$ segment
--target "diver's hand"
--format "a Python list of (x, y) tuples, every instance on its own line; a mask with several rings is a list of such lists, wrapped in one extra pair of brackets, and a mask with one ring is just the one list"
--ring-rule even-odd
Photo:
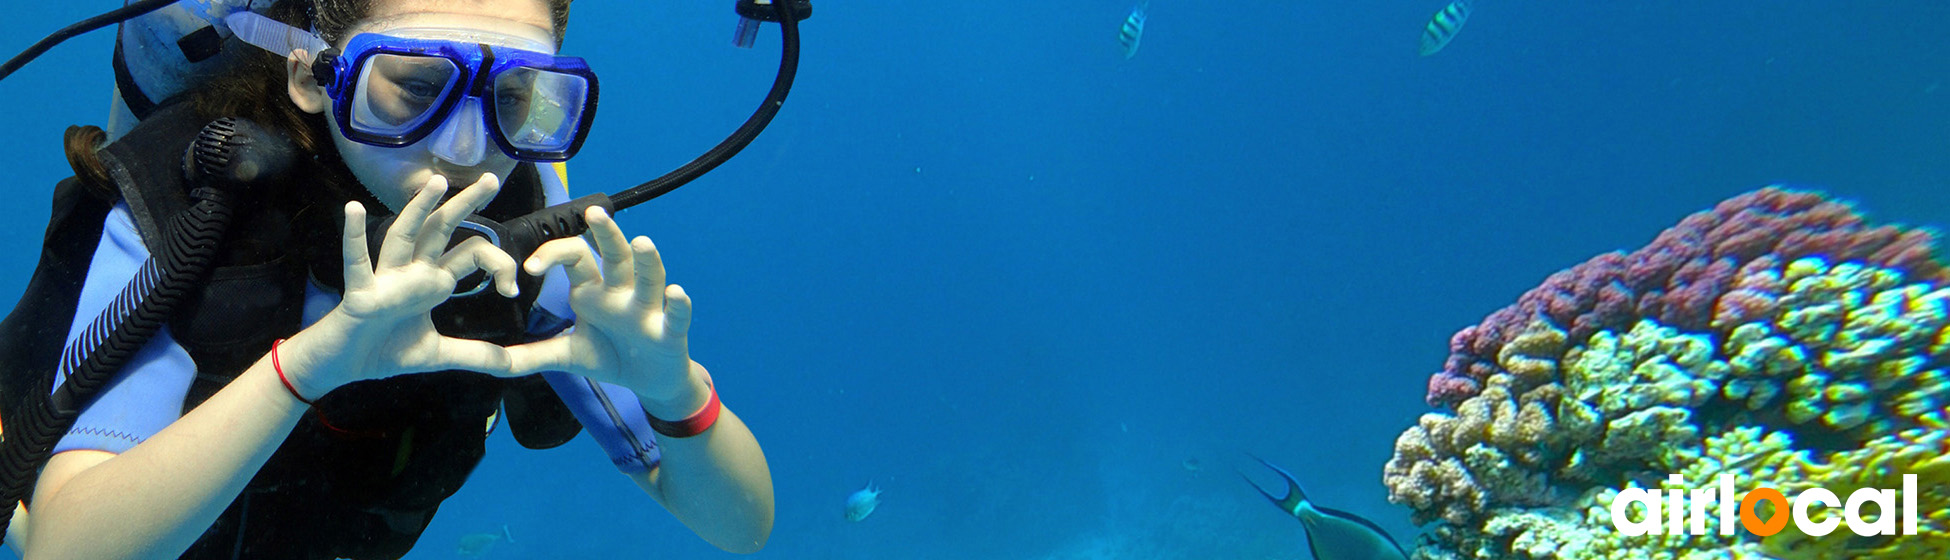
[[(563, 371), (629, 388), (648, 401), (672, 404), (699, 393), (702, 370), (688, 355), (687, 334), (692, 315), (692, 301), (679, 285), (665, 285), (665, 270), (658, 250), (647, 236), (628, 241), (612, 218), (600, 208), (593, 207), (584, 212), (600, 263), (582, 237), (553, 240), (541, 246), (523, 265), (529, 274), (540, 275), (555, 266), (563, 266), (571, 283), (570, 304), (576, 315), (576, 327), (569, 333), (543, 341), (508, 348), (515, 372)], [(670, 417), (683, 417), (688, 411)]]
[(369, 257), (365, 210), (357, 201), (346, 204), (343, 237), (344, 297), (335, 309), (282, 345), (279, 354), (294, 387), (310, 399), (346, 383), (407, 373), (458, 369), (505, 375), (511, 365), (506, 349), (492, 343), (441, 336), (431, 322), (430, 309), (449, 299), (459, 280), (479, 269), (491, 275), (500, 294), (512, 297), (517, 292), (515, 262), (507, 253), (480, 238), (471, 238), (448, 251), (449, 240), (458, 223), (495, 197), (500, 179), (489, 173), (444, 204), (439, 202), (447, 189), (446, 179), (436, 175), (409, 201), (386, 232), (376, 262)]

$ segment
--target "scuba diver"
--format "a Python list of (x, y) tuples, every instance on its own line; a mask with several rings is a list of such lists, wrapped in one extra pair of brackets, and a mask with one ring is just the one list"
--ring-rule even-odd
[[(769, 536), (775, 510), (769, 469), (755, 437), (719, 397), (711, 376), (687, 351), (692, 299), (667, 279), (658, 249), (647, 237), (627, 238), (608, 213), (663, 193), (713, 168), (748, 143), (782, 102), (796, 62), (796, 21), (811, 14), (805, 2), (758, 5), (783, 19), (789, 54), (762, 113), (698, 162), (611, 199), (600, 194), (569, 200), (563, 167), (586, 138), (597, 105), (597, 76), (582, 59), (559, 55), (570, 0), (229, 0), (243, 7), (222, 17), (220, 69), (173, 93), (127, 67), (150, 55), (125, 28), (116, 57), (123, 116), (114, 135), (93, 127), (70, 127), (65, 148), (76, 175), (59, 183), (40, 262), (23, 298), (0, 326), (0, 412), (6, 416), (0, 490), (19, 493), (6, 538), (26, 558), (400, 558), (483, 458), (487, 434), (501, 424), (526, 448), (554, 448), (586, 428), (620, 471), (701, 538), (728, 552), (756, 552)], [(177, 40), (185, 55), (211, 38)]]

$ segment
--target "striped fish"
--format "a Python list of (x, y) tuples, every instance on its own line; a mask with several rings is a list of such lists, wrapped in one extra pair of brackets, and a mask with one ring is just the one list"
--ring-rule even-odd
[(1454, 0), (1435, 14), (1427, 25), (1420, 41), (1420, 55), (1427, 56), (1434, 54), (1446, 46), (1460, 30), (1473, 11), (1471, 0)]
[(1139, 47), (1141, 38), (1146, 21), (1146, 11), (1148, 7), (1148, 0), (1140, 0), (1124, 21), (1118, 38), (1121, 49), (1126, 59), (1134, 57)]

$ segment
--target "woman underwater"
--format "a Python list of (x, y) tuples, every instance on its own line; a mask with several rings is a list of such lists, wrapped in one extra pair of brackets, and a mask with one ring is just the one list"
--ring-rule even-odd
[[(668, 285), (657, 248), (645, 237), (629, 240), (600, 208), (588, 211), (589, 237), (550, 241), (523, 262), (476, 236), (449, 248), (454, 229), (470, 213), (501, 219), (567, 199), (549, 164), (567, 159), (582, 142), (594, 104), (594, 76), (577, 58), (555, 56), (567, 19), (569, 0), (285, 0), (261, 13), (324, 40), (326, 52), (255, 53), (206, 86), (163, 103), (124, 136), (98, 150), (99, 129), (70, 134), (67, 151), (78, 177), (64, 182), (70, 205), (57, 196), (56, 225), (84, 223), (100, 235), (71, 260), (82, 280), (67, 300), (27, 295), (8, 323), (50, 300), (72, 309), (65, 345), (72, 343), (156, 248), (155, 219), (191, 190), (180, 172), (184, 148), (211, 119), (238, 115), (285, 134), (307, 155), (283, 179), (245, 193), (212, 279), (188, 312), (166, 324), (83, 412), (40, 474), (25, 514), (13, 520), (25, 558), (399, 558), (413, 546), (438, 507), (479, 463), (488, 431), (503, 423), (525, 447), (558, 446), (586, 427), (623, 472), (696, 534), (728, 552), (761, 549), (774, 521), (770, 470), (752, 433), (719, 400), (708, 372), (687, 353), (692, 301), (680, 286)], [(488, 273), (492, 287), (472, 296), (452, 295), (476, 271)], [(367, 239), (368, 213), (395, 216), (379, 240)], [(67, 230), (50, 226), (48, 259)]]

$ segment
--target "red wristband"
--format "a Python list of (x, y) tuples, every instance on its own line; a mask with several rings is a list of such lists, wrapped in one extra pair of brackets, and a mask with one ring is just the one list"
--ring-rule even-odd
[(721, 403), (713, 385), (707, 383), (708, 399), (702, 409), (688, 417), (677, 421), (668, 421), (657, 418), (646, 411), (648, 422), (655, 432), (661, 435), (674, 438), (686, 438), (698, 435), (709, 429), (719, 417), (722, 408)]
[(271, 356), (275, 372), (278, 376), (279, 380), (292, 396), (301, 402), (309, 406), (315, 404), (312, 400), (308, 399), (301, 395), (289, 381), (282, 370), (278, 354), (278, 345), (282, 343), (285, 339), (275, 339), (271, 351)]

